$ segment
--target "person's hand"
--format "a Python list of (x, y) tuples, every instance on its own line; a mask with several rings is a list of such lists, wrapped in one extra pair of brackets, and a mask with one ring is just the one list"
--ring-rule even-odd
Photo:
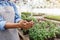
[(33, 27), (34, 22), (32, 21), (28, 22), (26, 22), (26, 23), (25, 27), (24, 25), (25, 29), (29, 29), (29, 28)]
[(25, 20), (21, 20), (19, 23), (19, 27), (24, 29), (28, 29), (32, 27), (34, 23), (33, 21), (28, 22)]

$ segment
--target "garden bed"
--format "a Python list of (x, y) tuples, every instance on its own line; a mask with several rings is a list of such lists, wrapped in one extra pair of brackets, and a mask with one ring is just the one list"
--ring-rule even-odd
[[(55, 37), (57, 39), (58, 36), (57, 36), (57, 34), (60, 34), (60, 30), (57, 30), (60, 29), (60, 27), (58, 28), (57, 24), (51, 21), (48, 20), (45, 20), (45, 19), (38, 19), (38, 20), (32, 16), (29, 16), (30, 14), (27, 15), (25, 13), (21, 13), (24, 14), (22, 15), (22, 19), (27, 20), (29, 22), (29, 21), (34, 21), (34, 26), (28, 30), (25, 30), (23, 29), (23, 35), (27, 35), (28, 34), (30, 40), (55, 40)], [(54, 16), (54, 18), (56, 18), (57, 20), (60, 20), (60, 19), (57, 19), (57, 17), (59, 18), (58, 16), (56, 17)], [(50, 18), (50, 16), (49, 17), (47, 16), (48, 18)], [(41, 21), (39, 22), (39, 20)], [(47, 18), (45, 17), (45, 18)], [(27, 37), (25, 36), (25, 37)], [(23, 16), (24, 15), (24, 16)], [(53, 17), (53, 16), (52, 16)]]
[(49, 15), (47, 16), (43, 17), (49, 19), (53, 20), (60, 21), (60, 16)]

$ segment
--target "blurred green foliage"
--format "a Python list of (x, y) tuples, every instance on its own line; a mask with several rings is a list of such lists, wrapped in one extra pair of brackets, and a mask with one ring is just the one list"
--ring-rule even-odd
[(44, 16), (46, 17), (44, 18), (51, 19), (55, 20), (60, 21), (60, 16), (48, 15), (46, 16)]

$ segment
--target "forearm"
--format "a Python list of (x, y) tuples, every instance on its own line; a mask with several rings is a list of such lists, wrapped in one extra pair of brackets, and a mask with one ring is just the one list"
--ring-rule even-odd
[(19, 28), (18, 24), (19, 25), (20, 24), (16, 23), (11, 23), (7, 22), (5, 26), (6, 29), (15, 28)]

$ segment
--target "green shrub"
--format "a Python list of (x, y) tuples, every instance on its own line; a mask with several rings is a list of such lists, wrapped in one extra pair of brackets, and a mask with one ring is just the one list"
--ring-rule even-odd
[(56, 33), (55, 35), (56, 31), (56, 24), (52, 23), (54, 22), (46, 21), (42, 21), (44, 22), (37, 23), (30, 29), (29, 30), (29, 34), (30, 38), (32, 38), (34, 40), (42, 40), (53, 37), (56, 37)]

